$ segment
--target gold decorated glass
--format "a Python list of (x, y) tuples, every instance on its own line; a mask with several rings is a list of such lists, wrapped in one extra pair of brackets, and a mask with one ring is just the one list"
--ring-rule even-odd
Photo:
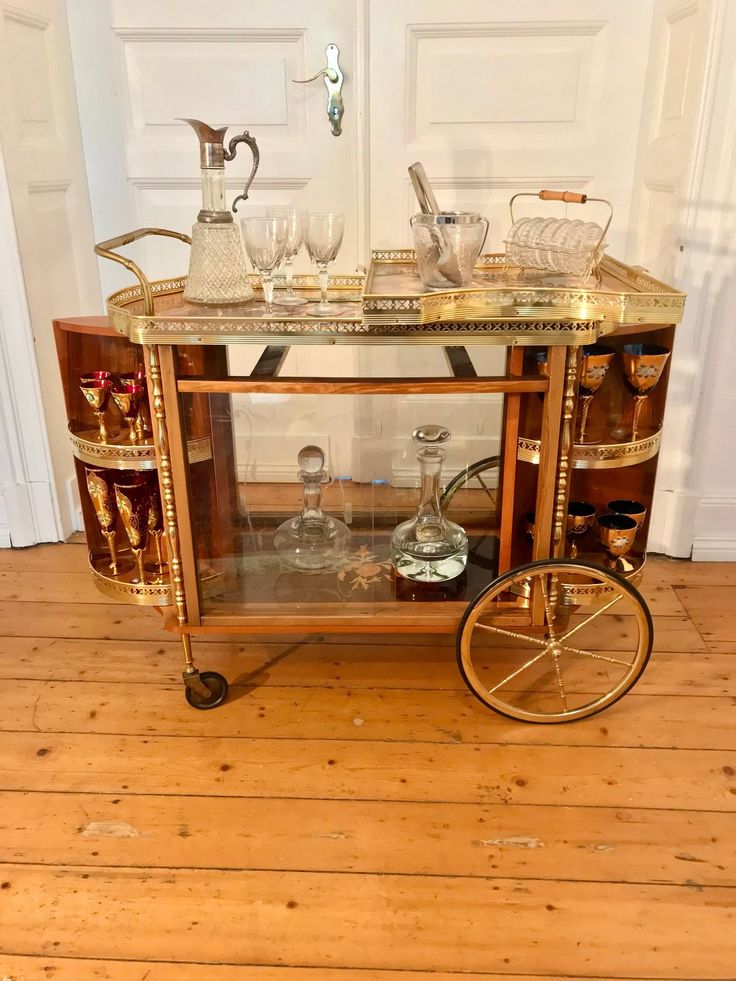
[(118, 512), (136, 560), (138, 575), (137, 581), (141, 584), (146, 584), (146, 579), (143, 558), (148, 542), (151, 489), (149, 483), (142, 475), (136, 474), (133, 478), (115, 479), (115, 498)]
[(671, 352), (667, 347), (653, 344), (632, 343), (624, 345), (622, 355), (624, 379), (627, 388), (634, 397), (634, 407), (631, 431), (631, 442), (638, 438), (640, 414), (644, 404), (659, 381)]
[(116, 550), (116, 533), (117, 513), (113, 481), (115, 476), (112, 471), (99, 467), (85, 466), (87, 489), (95, 511), (96, 516), (110, 553), (110, 570), (113, 576), (119, 575), (120, 565)]
[(633, 546), (639, 526), (636, 520), (628, 515), (618, 514), (607, 514), (600, 516), (597, 520), (599, 539), (606, 550), (608, 561), (608, 567), (618, 572), (629, 572), (634, 567), (625, 558)]
[(578, 554), (578, 548), (575, 539), (579, 536), (586, 534), (595, 522), (596, 508), (591, 504), (581, 501), (569, 501), (567, 510), (566, 529), (567, 538), (570, 543), (570, 556), (575, 559)]
[(122, 383), (112, 388), (111, 394), (129, 427), (129, 438), (131, 443), (138, 443), (139, 439), (137, 424), (139, 407), (144, 394), (143, 386), (136, 383)]
[(98, 441), (105, 444), (110, 436), (105, 424), (104, 417), (112, 390), (112, 382), (109, 372), (97, 371), (80, 377), (80, 389), (95, 415), (99, 427)]
[(149, 492), (150, 490), (148, 521), (148, 530), (153, 541), (156, 556), (155, 561), (149, 562), (146, 567), (154, 576), (156, 582), (162, 582), (166, 568), (166, 564), (163, 559), (162, 540), (164, 529), (163, 512), (157, 475), (153, 474), (149, 478)]
[(647, 514), (647, 508), (643, 503), (632, 500), (617, 499), (609, 502), (607, 506), (609, 511), (615, 514), (625, 515), (634, 519), (637, 523), (637, 528), (639, 531), (643, 527)]
[(137, 436), (140, 441), (143, 441), (145, 437), (151, 433), (150, 417), (147, 411), (147, 387), (146, 374), (144, 369), (141, 368), (134, 371), (119, 374), (118, 377), (121, 385), (139, 385), (143, 390), (136, 414), (135, 427)]
[(590, 408), (593, 398), (602, 385), (615, 354), (614, 350), (606, 345), (592, 344), (583, 347), (579, 372), (579, 393), (581, 405), (579, 434), (577, 442), (582, 444), (587, 442), (594, 443), (597, 439), (586, 440), (587, 421)]

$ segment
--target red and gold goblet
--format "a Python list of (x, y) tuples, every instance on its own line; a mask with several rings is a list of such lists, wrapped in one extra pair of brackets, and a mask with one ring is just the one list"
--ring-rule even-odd
[(145, 586), (146, 581), (143, 557), (148, 543), (151, 490), (150, 485), (142, 474), (134, 473), (131, 477), (123, 474), (115, 478), (115, 498), (118, 511), (136, 561), (138, 578), (131, 580)]
[(147, 564), (146, 568), (154, 577), (153, 582), (160, 583), (164, 581), (164, 577), (167, 567), (163, 557), (162, 542), (164, 527), (163, 512), (157, 474), (155, 473), (149, 476), (150, 503), (148, 521), (148, 528), (150, 535), (153, 540), (156, 558)]
[(131, 443), (137, 444), (139, 440), (138, 413), (140, 404), (144, 394), (144, 389), (142, 385), (135, 383), (129, 383), (121, 382), (120, 384), (113, 386), (111, 394), (129, 427), (129, 439)]
[(142, 387), (143, 393), (138, 408), (135, 425), (136, 429), (136, 433), (140, 441), (144, 440), (146, 436), (151, 434), (150, 416), (147, 410), (147, 384), (146, 373), (144, 369), (140, 368), (136, 370), (119, 374), (118, 377), (121, 385), (138, 385)]
[(86, 400), (92, 409), (96, 417), (99, 429), (97, 438), (99, 442), (106, 443), (110, 435), (105, 424), (104, 417), (113, 387), (110, 373), (105, 371), (95, 371), (80, 377), (80, 389)]
[(122, 560), (117, 556), (116, 543), (116, 529), (118, 514), (116, 505), (114, 483), (118, 476), (114, 471), (96, 466), (85, 466), (86, 484), (102, 534), (106, 541), (110, 555), (109, 570), (114, 577), (131, 570), (132, 566), (129, 560)]

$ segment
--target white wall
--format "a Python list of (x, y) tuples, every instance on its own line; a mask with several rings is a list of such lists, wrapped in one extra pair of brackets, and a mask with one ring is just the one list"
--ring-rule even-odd
[(627, 260), (640, 264), (687, 292), (685, 315), (676, 334), (649, 546), (671, 555), (705, 560), (736, 559), (736, 398), (728, 369), (736, 356), (732, 322), (736, 288), (735, 270), (736, 194), (736, 5), (729, 0), (657, 0), (653, 24), (651, 65), (646, 94)]

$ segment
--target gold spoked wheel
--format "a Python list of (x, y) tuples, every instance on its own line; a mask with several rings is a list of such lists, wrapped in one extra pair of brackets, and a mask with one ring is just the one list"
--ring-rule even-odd
[(457, 649), (460, 670), (469, 688), (483, 703), (508, 718), (535, 723), (561, 723), (591, 716), (609, 707), (629, 691), (641, 675), (651, 654), (653, 630), (650, 612), (637, 590), (619, 575), (591, 563), (568, 560), (546, 560), (521, 567), (496, 579), (469, 605), (459, 627)]

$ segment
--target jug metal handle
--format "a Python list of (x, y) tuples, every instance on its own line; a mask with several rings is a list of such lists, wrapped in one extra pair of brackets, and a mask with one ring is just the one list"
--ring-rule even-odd
[(243, 133), (234, 137), (229, 141), (227, 150), (224, 151), (224, 159), (229, 162), (235, 157), (237, 150), (237, 146), (241, 143), (245, 143), (250, 147), (253, 157), (253, 165), (249, 176), (246, 182), (243, 192), (234, 199), (232, 206), (232, 211), (237, 213), (237, 202), (241, 200), (247, 200), (249, 190), (259, 166), (260, 160), (260, 154), (255, 137), (250, 136), (247, 130)]

